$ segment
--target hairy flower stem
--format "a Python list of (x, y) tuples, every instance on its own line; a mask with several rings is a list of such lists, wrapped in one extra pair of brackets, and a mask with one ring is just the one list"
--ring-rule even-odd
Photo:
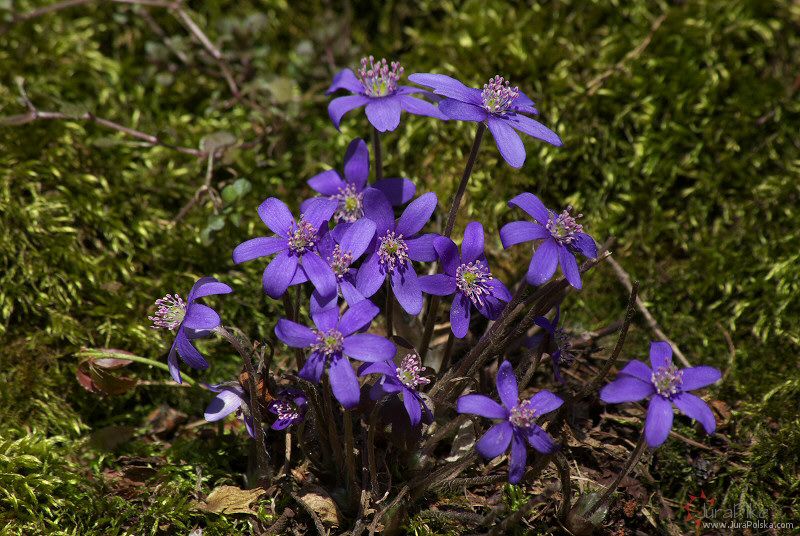
[(541, 361), (543, 355), (544, 347), (544, 341), (547, 339), (544, 339), (535, 352), (531, 352), (530, 355), (534, 356), (531, 366), (527, 370), (522, 378), (519, 383), (519, 390), (522, 391), (526, 388)]
[(326, 420), (322, 416), (321, 405), (319, 399), (317, 386), (304, 380), (299, 379), (304, 392), (310, 405), (312, 410), (311, 414), (314, 425), (314, 430), (317, 436), (318, 441), (322, 448), (323, 464), (326, 465), (330, 464), (331, 452), (330, 441), (324, 424)]
[[(296, 311), (288, 291), (283, 294), (283, 298), (286, 318), (291, 321), (296, 322), (297, 318)], [(305, 363), (305, 359), (301, 348), (295, 348), (295, 360), (298, 371), (302, 369)], [(298, 306), (299, 304), (299, 293), (298, 295)], [(299, 292), (299, 285), (298, 290)]]
[(336, 461), (337, 469), (337, 481), (341, 474), (340, 470), (345, 466), (344, 456), (336, 428), (335, 419), (333, 411), (333, 406), (331, 390), (327, 377), (323, 377), (323, 385), (322, 387), (324, 399), (324, 403), (327, 415), (328, 433), (330, 444)]
[(377, 419), (381, 409), (390, 395), (386, 394), (378, 402), (377, 400), (369, 418), (369, 424), (366, 447), (367, 451), (369, 471), (371, 478), (371, 492), (373, 499), (378, 499), (378, 477), (375, 456), (375, 437), (377, 426)]
[(598, 500), (584, 516), (585, 519), (591, 519), (594, 514), (609, 503), (617, 487), (622, 480), (630, 471), (640, 458), (644, 450), (646, 444), (644, 430), (643, 429), (638, 441), (631, 455), (624, 466), (611, 485), (606, 489)]
[[(448, 218), (443, 236), (450, 238), (454, 226), (460, 203), (466, 189), (467, 183), (472, 172), (486, 127), (485, 123), (482, 122), (478, 124), (478, 129), (476, 135), (461, 181), (455, 194)], [(441, 298), (438, 296), (432, 296), (427, 314), (425, 327), (419, 353), (420, 359), (424, 361), (431, 340)]]
[(386, 316), (387, 338), (391, 339), (393, 335), (393, 312), (394, 306), (393, 301), (393, 291), (391, 285), (387, 277), (386, 284), (387, 291), (386, 304)]
[(376, 182), (382, 180), (383, 176), (382, 163), (382, 158), (380, 138), (380, 133), (377, 128), (373, 127), (373, 144), (375, 163), (375, 172)]
[(440, 371), (445, 371), (448, 367), (450, 358), (454, 344), (455, 337), (454, 332), (450, 331), (444, 352), (441, 364), (439, 368)]
[(232, 334), (221, 325), (212, 330), (228, 340), (235, 348), (242, 358), (248, 377), (248, 388), (250, 399), (250, 408), (254, 423), (253, 427), (255, 436), (254, 440), (259, 476), (258, 480), (265, 488), (270, 486), (271, 474), (268, 456), (264, 442), (262, 418), (258, 397), (257, 376), (252, 363), (253, 351), (247, 348)]
[(349, 491), (349, 498), (351, 507), (355, 508), (358, 503), (358, 489), (355, 468), (355, 452), (352, 419), (352, 414), (350, 410), (345, 409), (343, 413), (344, 428), (345, 434), (345, 459), (347, 472), (348, 476), (347, 487)]
[(554, 461), (557, 468), (561, 485), (562, 498), (561, 505), (558, 512), (558, 518), (563, 521), (569, 512), (571, 504), (571, 483), (569, 463), (563, 453), (557, 452), (554, 457)]

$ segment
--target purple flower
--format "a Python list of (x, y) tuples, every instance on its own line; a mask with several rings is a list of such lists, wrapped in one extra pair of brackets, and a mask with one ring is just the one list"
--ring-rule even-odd
[(400, 217), (395, 222), (393, 209), (384, 195), (377, 190), (365, 191), (365, 216), (376, 223), (376, 240), (372, 251), (363, 263), (357, 275), (357, 289), (366, 297), (374, 296), (388, 275), (391, 287), (399, 303), (406, 312), (412, 315), (418, 314), (422, 309), (423, 304), (422, 293), (417, 275), (410, 260), (430, 262), (437, 258), (432, 239), (439, 235), (431, 234), (415, 236), (429, 220), (437, 205), (437, 196), (430, 191), (411, 202)]
[(544, 240), (535, 251), (529, 266), (526, 278), (529, 284), (537, 286), (542, 285), (551, 278), (559, 264), (569, 284), (578, 290), (582, 286), (579, 269), (574, 252), (579, 251), (587, 257), (596, 258), (597, 252), (594, 240), (588, 235), (582, 232), (582, 226), (575, 221), (583, 215), (571, 216), (571, 206), (558, 215), (553, 211), (546, 209), (538, 197), (530, 193), (523, 193), (508, 202), (508, 206), (518, 206), (537, 221), (536, 222), (518, 221), (507, 224), (500, 229), (500, 237), (505, 249), (519, 243), (532, 240)]
[[(574, 360), (574, 356), (570, 351), (571, 344), (568, 336), (564, 330), (558, 326), (560, 315), (560, 307), (556, 309), (556, 313), (552, 323), (545, 317), (536, 317), (534, 320), (535, 324), (545, 330), (549, 339), (549, 346), (556, 348), (550, 351), (555, 377), (562, 383), (566, 383), (560, 372), (560, 365), (562, 364), (568, 367)], [(527, 340), (526, 345), (530, 348), (535, 348), (541, 343), (545, 336), (545, 334), (540, 333)]]
[(656, 448), (665, 442), (671, 429), (673, 420), (673, 404), (685, 415), (700, 422), (708, 434), (713, 434), (716, 428), (715, 420), (711, 410), (703, 400), (687, 391), (703, 388), (719, 380), (721, 376), (720, 371), (708, 366), (698, 366), (678, 370), (672, 362), (672, 349), (667, 342), (650, 342), (650, 360), (652, 368), (637, 360), (630, 361), (620, 372), (619, 378), (602, 388), (600, 392), (600, 399), (608, 403), (635, 402), (654, 395), (650, 402), (645, 423), (645, 438), (650, 448)]
[(268, 405), (268, 410), (277, 416), (277, 420), (270, 426), (274, 430), (282, 430), (295, 423), (300, 422), (304, 419), (307, 406), (307, 400), (303, 391), (295, 388), (288, 388), (280, 391), (275, 398)]
[(527, 456), (526, 441), (538, 451), (545, 454), (551, 454), (559, 448), (536, 423), (540, 416), (555, 410), (563, 404), (563, 400), (549, 391), (540, 391), (528, 400), (518, 401), (518, 388), (511, 364), (505, 360), (499, 367), (496, 379), (497, 390), (503, 405), (483, 395), (473, 394), (460, 397), (457, 402), (457, 412), (462, 413), (470, 413), (493, 419), (503, 419), (500, 423), (493, 425), (475, 445), (476, 451), (485, 458), (490, 459), (499, 456), (511, 445), (509, 480), (513, 485), (519, 483), (523, 477)]
[(470, 314), (473, 304), (486, 318), (495, 319), (500, 315), (504, 306), (501, 302), (511, 301), (511, 295), (505, 285), (491, 274), (484, 252), (484, 234), (482, 224), (478, 222), (470, 222), (466, 227), (462, 244), (462, 252), (460, 256), (457, 247), (453, 241), (445, 237), (435, 237), (434, 247), (442, 263), (444, 273), (420, 277), (419, 282), (423, 292), (440, 296), (455, 295), (450, 311), (451, 328), (454, 335), (461, 339), (469, 332)]
[(429, 384), (430, 380), (418, 374), (426, 367), (421, 366), (418, 354), (410, 353), (404, 357), (400, 367), (397, 367), (393, 360), (366, 364), (359, 369), (359, 376), (375, 373), (380, 373), (384, 375), (371, 389), (370, 396), (373, 400), (377, 400), (386, 394), (400, 393), (406, 410), (409, 416), (412, 427), (416, 427), (421, 422), (422, 416), (421, 407), (425, 412), (427, 422), (432, 422), (433, 415), (419, 394), (417, 386)]
[(332, 93), (339, 89), (346, 89), (355, 95), (336, 98), (328, 106), (329, 115), (335, 127), (340, 131), (340, 121), (343, 115), (352, 110), (366, 105), (366, 114), (369, 121), (379, 132), (394, 131), (399, 124), (402, 110), (418, 115), (424, 115), (446, 120), (447, 116), (441, 113), (435, 105), (409, 95), (416, 93), (429, 94), (426, 90), (396, 85), (404, 71), (396, 62), (387, 63), (385, 58), (375, 64), (373, 56), (361, 59), (361, 69), (355, 74), (349, 69), (344, 69), (337, 74), (326, 94)]
[(152, 328), (178, 329), (176, 337), (171, 347), (168, 358), (169, 371), (173, 379), (178, 383), (182, 383), (177, 356), (192, 368), (203, 370), (209, 368), (209, 364), (196, 348), (188, 340), (203, 337), (220, 324), (221, 320), (218, 314), (208, 306), (194, 302), (199, 298), (207, 296), (232, 292), (231, 286), (219, 282), (215, 277), (206, 277), (198, 280), (193, 286), (185, 304), (179, 295), (167, 295), (155, 302), (159, 307), (154, 316), (148, 318), (155, 323)]
[(238, 382), (228, 382), (216, 385), (205, 385), (211, 390), (218, 393), (210, 403), (204, 414), (205, 419), (210, 422), (215, 422), (220, 420), (234, 412), (241, 409), (241, 415), (246, 428), (250, 436), (255, 438), (254, 425), (252, 414), (250, 410), (250, 401), (245, 399), (246, 395), (244, 390)]
[(324, 261), (315, 250), (317, 242), (338, 205), (336, 200), (319, 198), (310, 200), (300, 218), (295, 220), (286, 205), (278, 198), (269, 198), (259, 206), (258, 213), (265, 225), (278, 236), (257, 238), (246, 241), (235, 248), (233, 255), (234, 262), (238, 263), (278, 253), (263, 271), (263, 287), (266, 294), (275, 299), (280, 298), (290, 285), (298, 284), (310, 280), (321, 296), (328, 297), (335, 295), (337, 288), (335, 275), (329, 264)]
[[(355, 285), (357, 270), (351, 266), (364, 253), (374, 237), (376, 227), (374, 222), (366, 218), (362, 218), (352, 224), (344, 224), (340, 226), (333, 232), (325, 233), (320, 239), (317, 245), (319, 254), (331, 268), (335, 274), (338, 292), (327, 298), (323, 296), (316, 289), (311, 295), (311, 314), (315, 313), (329, 307), (333, 307), (337, 305), (339, 295), (343, 296), (347, 303), (352, 306), (366, 298), (357, 290)], [(336, 235), (342, 235), (339, 241), (334, 240)], [(341, 233), (337, 231), (344, 229)]]
[(329, 364), (329, 376), (334, 396), (348, 410), (359, 405), (360, 393), (357, 377), (351, 366), (348, 356), (361, 361), (370, 362), (385, 361), (391, 359), (396, 353), (396, 345), (383, 337), (373, 334), (355, 334), (367, 327), (379, 312), (379, 308), (367, 300), (363, 300), (345, 311), (340, 319), (338, 308), (327, 309), (311, 315), (317, 329), (312, 329), (285, 319), (280, 319), (275, 329), (276, 336), (288, 346), (298, 348), (311, 348), (311, 353), (298, 376), (312, 383), (319, 383), (326, 365)]
[(364, 215), (363, 204), (363, 191), (368, 187), (375, 188), (383, 192), (394, 207), (407, 203), (415, 194), (415, 186), (410, 180), (403, 178), (387, 178), (367, 186), (369, 171), (369, 153), (366, 143), (361, 138), (356, 138), (349, 145), (344, 158), (344, 179), (341, 173), (333, 169), (325, 171), (309, 179), (308, 184), (314, 190), (338, 202), (338, 207), (332, 218), (333, 224), (344, 222), (353, 223)]
[(562, 146), (560, 138), (552, 131), (540, 123), (522, 114), (527, 113), (537, 115), (537, 111), (532, 100), (499, 76), (492, 78), (482, 89), (468, 87), (459, 81), (445, 75), (424, 73), (410, 75), (409, 80), (415, 83), (432, 88), (434, 93), (449, 98), (440, 103), (439, 109), (451, 119), (486, 123), (495, 140), (498, 149), (505, 160), (514, 168), (520, 168), (524, 163), (526, 156), (524, 145), (517, 131), (533, 136), (556, 146)]

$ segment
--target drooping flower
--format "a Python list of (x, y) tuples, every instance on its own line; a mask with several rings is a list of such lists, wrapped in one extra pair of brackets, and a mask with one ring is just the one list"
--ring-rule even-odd
[(546, 336), (548, 339), (549, 351), (553, 364), (554, 373), (558, 381), (565, 384), (566, 382), (560, 372), (561, 365), (570, 366), (574, 360), (574, 356), (570, 350), (571, 344), (569, 335), (558, 325), (560, 317), (560, 307), (558, 307), (552, 323), (545, 317), (536, 317), (534, 320), (535, 324), (545, 330), (546, 334), (540, 333), (530, 338), (525, 344), (530, 348), (534, 348), (538, 346)]
[(560, 138), (547, 127), (523, 114), (538, 114), (533, 101), (515, 87), (511, 87), (509, 82), (498, 76), (493, 77), (481, 89), (468, 87), (459, 81), (446, 75), (426, 73), (418, 73), (410, 76), (409, 81), (432, 88), (434, 93), (448, 98), (440, 103), (439, 109), (451, 119), (486, 123), (495, 140), (498, 149), (505, 160), (514, 168), (520, 168), (524, 163), (526, 156), (524, 145), (517, 131), (530, 135), (556, 146), (562, 146)]
[[(329, 307), (335, 307), (338, 302), (338, 298), (340, 294), (351, 307), (366, 298), (355, 288), (357, 269), (352, 266), (364, 253), (374, 237), (375, 231), (375, 222), (366, 218), (362, 218), (352, 224), (344, 224), (336, 230), (344, 228), (343, 232), (330, 232), (323, 235), (317, 245), (319, 254), (331, 267), (336, 277), (337, 287), (337, 293), (327, 298), (323, 296), (316, 290), (311, 294), (311, 310), (312, 314)], [(336, 241), (337, 235), (342, 237)]]
[(387, 277), (398, 302), (407, 313), (415, 315), (421, 311), (423, 304), (422, 293), (417, 275), (411, 263), (412, 260), (430, 262), (437, 258), (433, 245), (435, 234), (416, 236), (428, 221), (436, 207), (438, 202), (435, 193), (429, 192), (417, 198), (408, 205), (402, 215), (395, 221), (393, 209), (384, 195), (376, 190), (365, 192), (365, 216), (376, 223), (374, 247), (363, 263), (356, 277), (357, 288), (365, 297), (370, 297), (376, 293)]
[(282, 430), (295, 423), (301, 422), (305, 417), (307, 405), (307, 400), (303, 391), (295, 388), (290, 388), (279, 391), (276, 397), (268, 405), (268, 410), (277, 416), (277, 420), (270, 426), (274, 430)]
[(215, 385), (205, 385), (211, 390), (218, 393), (211, 401), (204, 414), (205, 419), (210, 422), (215, 422), (220, 420), (240, 409), (243, 421), (248, 432), (251, 437), (255, 438), (254, 426), (254, 422), (250, 408), (250, 403), (244, 390), (238, 382), (227, 382)]
[(415, 186), (409, 179), (401, 178), (386, 178), (369, 185), (367, 183), (369, 172), (369, 152), (365, 141), (357, 137), (349, 145), (344, 158), (344, 169), (343, 174), (333, 169), (324, 171), (308, 180), (309, 186), (314, 190), (338, 202), (338, 207), (332, 219), (334, 225), (344, 222), (353, 223), (364, 215), (363, 202), (363, 193), (366, 188), (376, 188), (385, 194), (391, 205), (398, 206), (406, 203), (414, 196)]
[(455, 295), (450, 311), (450, 321), (453, 334), (462, 339), (468, 332), (472, 306), (476, 307), (483, 316), (493, 320), (499, 316), (504, 306), (501, 302), (511, 301), (511, 294), (503, 283), (491, 274), (484, 252), (484, 232), (481, 222), (470, 222), (466, 227), (462, 244), (462, 251), (460, 256), (457, 247), (451, 239), (437, 236), (434, 240), (434, 247), (442, 263), (444, 273), (419, 277), (420, 286), (423, 292), (440, 296)]
[(473, 394), (460, 397), (457, 402), (457, 412), (462, 413), (470, 413), (493, 419), (503, 419), (500, 423), (493, 425), (475, 445), (476, 451), (483, 457), (489, 459), (499, 456), (511, 445), (509, 476), (510, 483), (515, 484), (520, 482), (524, 473), (527, 457), (526, 441), (536, 450), (545, 454), (551, 454), (559, 448), (543, 429), (536, 424), (541, 416), (555, 410), (562, 405), (563, 400), (549, 391), (540, 391), (529, 399), (520, 401), (517, 382), (511, 364), (505, 360), (499, 367), (496, 378), (496, 384), (502, 405), (483, 395)]
[(708, 366), (701, 366), (679, 369), (672, 363), (672, 349), (667, 342), (650, 342), (650, 360), (652, 368), (637, 360), (630, 361), (620, 372), (619, 378), (602, 388), (600, 392), (600, 399), (608, 403), (634, 402), (652, 396), (645, 422), (645, 439), (650, 448), (656, 448), (665, 442), (672, 427), (674, 405), (685, 415), (700, 422), (708, 434), (713, 434), (716, 428), (716, 424), (712, 411), (702, 399), (687, 392), (707, 386), (721, 379), (721, 374), (718, 370)]
[(280, 298), (290, 285), (297, 284), (310, 280), (318, 292), (326, 298), (335, 295), (337, 287), (336, 278), (330, 266), (317, 253), (316, 246), (321, 234), (327, 229), (326, 225), (339, 205), (335, 200), (320, 198), (310, 200), (300, 217), (295, 219), (285, 204), (277, 198), (269, 198), (259, 206), (258, 212), (264, 224), (278, 236), (251, 239), (237, 246), (233, 254), (234, 263), (238, 263), (278, 253), (263, 271), (263, 287), (266, 294), (275, 299)]
[(326, 365), (329, 365), (329, 377), (334, 396), (348, 410), (359, 405), (360, 393), (357, 377), (351, 366), (348, 356), (364, 362), (374, 362), (390, 360), (395, 354), (396, 350), (394, 343), (378, 335), (366, 333), (356, 333), (368, 327), (380, 309), (368, 300), (362, 300), (348, 309), (340, 316), (337, 308), (326, 309), (311, 315), (316, 328), (315, 330), (286, 319), (280, 319), (274, 329), (278, 338), (290, 347), (311, 349), (311, 353), (298, 376), (312, 383), (319, 383)]
[(517, 206), (534, 218), (535, 222), (519, 221), (508, 223), (500, 229), (500, 238), (505, 249), (519, 243), (532, 240), (544, 240), (536, 249), (531, 260), (526, 277), (529, 284), (537, 286), (542, 285), (550, 279), (559, 264), (567, 280), (575, 289), (580, 289), (582, 285), (579, 268), (574, 253), (579, 252), (590, 258), (596, 258), (597, 253), (595, 241), (584, 232), (582, 226), (576, 222), (582, 215), (572, 216), (570, 206), (559, 215), (545, 207), (538, 197), (527, 192), (514, 197), (507, 205)]
[(190, 367), (201, 370), (209, 368), (209, 364), (196, 348), (188, 341), (204, 336), (219, 325), (221, 320), (218, 314), (208, 306), (194, 302), (199, 298), (211, 295), (231, 293), (232, 288), (213, 277), (200, 278), (193, 286), (185, 303), (179, 295), (167, 295), (155, 302), (159, 307), (154, 316), (148, 318), (153, 322), (153, 328), (178, 329), (176, 337), (171, 347), (168, 358), (169, 371), (173, 379), (178, 383), (182, 383), (178, 360), (178, 355)]
[(412, 427), (416, 427), (422, 420), (422, 410), (424, 410), (427, 422), (432, 422), (433, 416), (430, 410), (418, 392), (418, 386), (427, 384), (431, 381), (419, 374), (425, 367), (421, 365), (418, 354), (410, 353), (404, 357), (400, 367), (397, 367), (393, 360), (366, 364), (359, 369), (359, 376), (376, 373), (384, 374), (382, 378), (370, 389), (370, 397), (376, 401), (386, 394), (399, 393), (402, 397), (405, 408), (410, 420)]
[(444, 120), (448, 118), (432, 103), (409, 95), (417, 93), (430, 96), (428, 91), (406, 86), (398, 86), (398, 82), (403, 73), (403, 68), (396, 62), (388, 63), (384, 58), (376, 63), (373, 56), (361, 59), (361, 67), (356, 74), (350, 69), (344, 69), (337, 74), (326, 94), (330, 94), (340, 89), (345, 89), (355, 94), (334, 99), (329, 105), (328, 112), (335, 127), (340, 131), (340, 122), (343, 115), (352, 110), (366, 105), (366, 114), (369, 121), (379, 132), (394, 131), (399, 124), (401, 114), (403, 110), (413, 114), (429, 116)]

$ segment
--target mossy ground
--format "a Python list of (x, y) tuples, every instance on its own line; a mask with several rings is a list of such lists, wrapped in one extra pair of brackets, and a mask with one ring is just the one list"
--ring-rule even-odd
[[(368, 54), (400, 60), (408, 72), (445, 72), (475, 87), (496, 73), (508, 77), (537, 102), (541, 120), (563, 137), (562, 149), (526, 139), (527, 165), (516, 171), (502, 161), (490, 137), (484, 142), (459, 223), (478, 217), (488, 227), (514, 219), (505, 202), (521, 191), (534, 191), (549, 206), (575, 205), (595, 238), (615, 236), (614, 257), (642, 286), (642, 297), (658, 322), (693, 363), (720, 367), (725, 378), (711, 393), (733, 409), (710, 452), (673, 439), (653, 454), (648, 487), (667, 501), (647, 505), (678, 517), (654, 516), (662, 531), (681, 521), (679, 507), (701, 490), (726, 505), (748, 503), (768, 509), (773, 521), (797, 521), (800, 508), (800, 370), (799, 289), (800, 136), (798, 3), (777, 1), (619, 2), (556, 1), (515, 7), (501, 2), (431, 0), (414, 4), (347, 2), (341, 11), (324, 2), (188, 3), (188, 12), (222, 52), (249, 104), (235, 101), (216, 63), (166, 8), (91, 2), (0, 29), (0, 117), (26, 113), (19, 82), (38, 109), (78, 116), (86, 112), (159, 137), (171, 145), (196, 149), (204, 136), (225, 131), (239, 140), (215, 166), (210, 182), (220, 189), (243, 177), (252, 184), (252, 193), (223, 204), (220, 217), (205, 196), (175, 225), (171, 224), (205, 180), (206, 160), (168, 148), (144, 146), (134, 138), (84, 120), (41, 120), (0, 127), (0, 403), (0, 534), (188, 533), (197, 526), (215, 535), (250, 530), (246, 517), (201, 513), (191, 502), (217, 484), (240, 484), (246, 453), (239, 443), (192, 436), (147, 444), (144, 424), (154, 408), (172, 407), (197, 420), (209, 399), (202, 391), (168, 386), (164, 372), (135, 364), (128, 374), (153, 382), (122, 396), (101, 398), (83, 390), (75, 379), (80, 347), (111, 347), (162, 360), (169, 337), (146, 327), (153, 300), (168, 292), (185, 293), (196, 276), (217, 275), (233, 285), (237, 292), (221, 306), (223, 317), (257, 337), (270, 337), (276, 313), (258, 289), (258, 264), (232, 265), (232, 247), (262, 231), (254, 208), (269, 195), (293, 201), (309, 194), (304, 181), (327, 167), (338, 167), (350, 139), (370, 136), (362, 111), (345, 115), (341, 135), (329, 124), (323, 92), (335, 72)], [(442, 208), (455, 189), (475, 126), (404, 116), (399, 129), (383, 138), (387, 176), (405, 176), (439, 195)], [(601, 265), (569, 299), (564, 318), (573, 330), (596, 329), (621, 316), (625, 291), (609, 266)], [(123, 457), (161, 459), (145, 482), (120, 485)], [(214, 382), (232, 377), (239, 371), (221, 345), (209, 344)], [(643, 358), (653, 334), (639, 317), (622, 358)], [(96, 441), (98, 431), (111, 426), (134, 426), (136, 439), (118, 446)], [(0, 3), (0, 26), (39, 6), (26, 0)], [(408, 530), (416, 534), (460, 532), (456, 526), (414, 518)], [(501, 266), (518, 274), (527, 261), (524, 251), (512, 250)], [(633, 517), (628, 528), (649, 521)], [(489, 248), (499, 256), (499, 239)], [(678, 433), (694, 437), (686, 425)]]

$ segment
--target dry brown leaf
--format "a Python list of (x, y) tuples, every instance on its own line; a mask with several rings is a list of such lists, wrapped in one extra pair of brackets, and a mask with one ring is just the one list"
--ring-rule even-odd
[(209, 494), (205, 501), (205, 504), (198, 504), (198, 508), (206, 512), (232, 514), (240, 513), (245, 514), (255, 514), (249, 506), (265, 493), (264, 489), (243, 490), (234, 486), (223, 485), (216, 488)]
[(342, 521), (342, 516), (335, 502), (325, 489), (319, 486), (313, 485), (307, 485), (298, 494), (298, 499), (304, 503), (308, 508), (316, 513), (322, 523), (327, 526), (338, 527)]

